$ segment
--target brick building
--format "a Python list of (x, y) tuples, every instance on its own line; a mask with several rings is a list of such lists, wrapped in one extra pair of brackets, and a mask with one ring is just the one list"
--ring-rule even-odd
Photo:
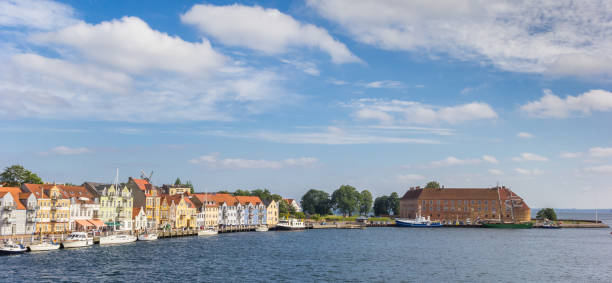
[(508, 188), (504, 187), (484, 188), (443, 188), (437, 189), (416, 187), (408, 190), (400, 200), (400, 217), (414, 219), (418, 213), (425, 217), (431, 217), (432, 220), (438, 220), (444, 223), (465, 222), (469, 219), (472, 222), (478, 219), (494, 222), (499, 222), (500, 220), (505, 223), (529, 221), (531, 217), (529, 206), (517, 195)]

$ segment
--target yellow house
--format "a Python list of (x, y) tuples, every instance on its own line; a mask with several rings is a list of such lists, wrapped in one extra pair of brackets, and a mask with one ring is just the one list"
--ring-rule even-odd
[(121, 230), (131, 230), (133, 225), (132, 212), (133, 214), (133, 198), (130, 189), (124, 185), (121, 189), (115, 188), (115, 184), (103, 190), (100, 196), (100, 219), (110, 226), (115, 226), (116, 229)]
[(193, 229), (197, 228), (197, 210), (195, 206), (188, 198), (183, 195), (176, 195), (167, 197), (169, 206), (170, 219), (174, 220), (173, 225), (175, 229), (191, 228)]
[(140, 194), (140, 201), (135, 200), (137, 204), (139, 201), (144, 207), (147, 220), (147, 227), (150, 229), (155, 229), (161, 225), (161, 193), (159, 189), (151, 184), (147, 179), (136, 179), (130, 178), (127, 185), (132, 187), (131, 188), (140, 190), (144, 195), (144, 203), (142, 203), (142, 194)]
[(170, 216), (170, 206), (168, 200), (169, 196), (163, 193), (160, 197), (160, 220), (159, 225), (158, 227), (162, 229), (170, 227), (172, 227), (174, 222), (172, 218)]
[(45, 234), (56, 234), (69, 233), (70, 231), (69, 221), (70, 213), (70, 196), (65, 195), (64, 191), (54, 184), (24, 184), (22, 188), (34, 194), (37, 200), (38, 209), (36, 215), (36, 232), (39, 233), (41, 232)]
[(203, 204), (203, 207), (205, 215), (205, 225), (208, 227), (217, 227), (218, 225), (219, 212), (219, 208), (218, 204), (212, 201), (208, 201), (208, 204)]
[(279, 214), (278, 204), (276, 201), (272, 200), (266, 201), (264, 200), (263, 202), (266, 207), (266, 224), (270, 226), (274, 226), (278, 224)]

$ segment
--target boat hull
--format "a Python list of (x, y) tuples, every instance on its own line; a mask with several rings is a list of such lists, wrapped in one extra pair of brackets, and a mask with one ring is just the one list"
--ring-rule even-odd
[(529, 229), (533, 227), (533, 223), (529, 222), (527, 223), (484, 223), (481, 225), (485, 228), (510, 229)]
[(442, 227), (442, 224), (438, 222), (420, 223), (416, 223), (398, 220), (396, 220), (396, 226), (399, 227), (405, 227), (424, 228), (429, 228)]
[(27, 249), (25, 248), (21, 249), (0, 249), (0, 255), (8, 255), (21, 254), (27, 252)]
[(137, 240), (137, 237), (131, 235), (127, 235), (123, 237), (118, 237), (113, 235), (113, 236), (100, 237), (100, 245), (107, 245), (122, 244), (134, 242)]
[(65, 249), (72, 248), (78, 248), (85, 247), (93, 245), (93, 239), (88, 239), (86, 240), (64, 241), (62, 244), (63, 248), (67, 248)]
[(33, 252), (40, 251), (44, 251), (57, 250), (61, 247), (60, 246), (59, 244), (50, 244), (44, 243), (42, 244), (37, 244), (31, 245), (27, 248), (31, 251)]
[(276, 228), (278, 230), (290, 231), (299, 230), (305, 230), (305, 227), (297, 227), (291, 226), (277, 225)]
[(267, 232), (269, 230), (268, 227), (258, 227), (254, 230), (257, 232)]
[(138, 238), (139, 241), (151, 241), (159, 239), (157, 238), (159, 237), (155, 234), (149, 234), (147, 235), (139, 235)]
[(208, 236), (217, 235), (218, 233), (218, 231), (214, 230), (201, 230), (203, 231), (198, 231), (198, 236)]

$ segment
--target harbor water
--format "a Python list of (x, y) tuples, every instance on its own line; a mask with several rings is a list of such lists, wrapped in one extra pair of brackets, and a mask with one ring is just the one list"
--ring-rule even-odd
[(128, 281), (143, 282), (160, 281), (209, 282), (230, 281), (234, 282), (259, 281), (310, 282), (314, 281), (419, 282), (612, 282), (612, 236), (609, 229), (568, 229), (550, 230), (540, 229), (518, 230), (465, 228), (405, 228), (388, 227), (351, 230), (329, 229), (286, 232), (251, 232), (222, 234), (210, 237), (183, 237), (113, 246), (93, 246), (81, 249), (61, 250), (0, 257), (0, 282), (59, 281)]

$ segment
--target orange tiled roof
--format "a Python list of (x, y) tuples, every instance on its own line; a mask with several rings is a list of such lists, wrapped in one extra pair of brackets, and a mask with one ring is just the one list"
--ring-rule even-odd
[(142, 191), (146, 191), (146, 186), (151, 184), (146, 180), (144, 179), (132, 179), (134, 182)]
[(9, 192), (0, 192), (0, 197), (2, 197), (8, 193)]
[(239, 202), (235, 197), (230, 194), (221, 193), (218, 193), (214, 194), (209, 194), (208, 197), (214, 201), (218, 203), (220, 203), (224, 202), (231, 206), (233, 206), (239, 203)]
[(247, 205), (245, 204), (250, 203), (254, 205), (259, 204), (262, 202), (260, 198), (257, 196), (238, 196), (234, 197), (243, 205)]
[(133, 214), (132, 219), (135, 219), (137, 217), (141, 210), (141, 207), (134, 207), (132, 211), (133, 211)]
[(16, 208), (20, 210), (25, 210), (26, 206), (20, 201), (19, 195), (21, 192), (20, 188), (14, 187), (0, 187), (0, 193), (5, 193), (1, 195), (3, 196), (7, 193), (11, 194), (13, 198)]
[[(74, 197), (77, 202), (84, 203), (94, 203), (95, 196), (88, 190), (83, 186), (73, 186), (57, 184), (23, 184), (29, 192), (33, 192), (37, 198), (47, 198), (48, 191), (54, 187), (58, 188), (62, 198), (67, 199)], [(43, 195), (42, 197), (39, 195), (42, 189)]]

